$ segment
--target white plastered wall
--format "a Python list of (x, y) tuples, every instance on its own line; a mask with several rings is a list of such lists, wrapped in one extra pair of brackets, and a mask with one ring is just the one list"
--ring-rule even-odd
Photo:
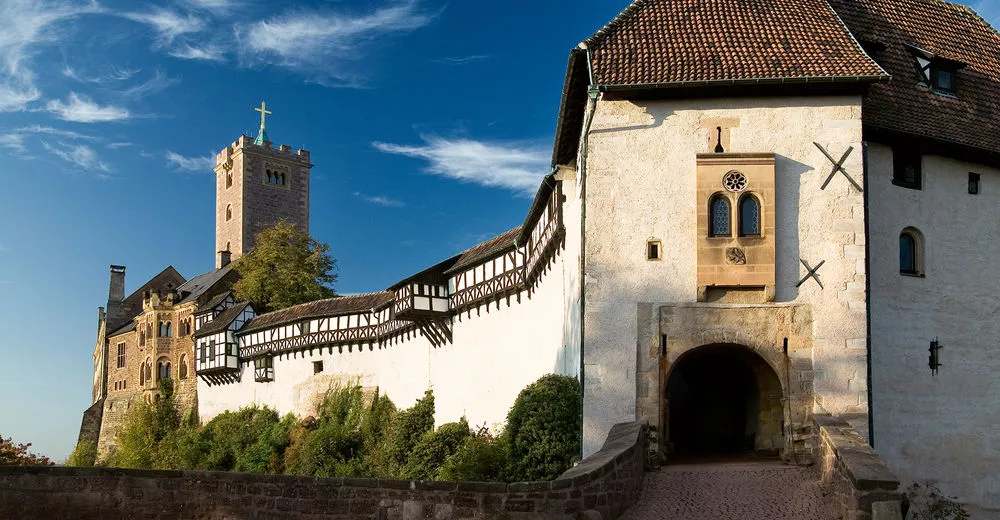
[[(891, 147), (879, 144), (869, 144), (871, 306), (873, 398), (875, 449), (903, 480), (930, 479), (938, 482), (945, 493), (984, 507), (1000, 509), (1000, 429), (996, 428), (1000, 411), (1000, 380), (996, 349), (997, 317), (1000, 313), (1000, 282), (990, 265), (1000, 254), (1000, 170), (937, 156), (923, 156), (923, 189), (913, 190), (891, 184), (893, 165)], [(924, 237), (925, 279), (899, 274), (899, 234), (905, 227), (916, 227)], [(928, 363), (930, 341), (937, 338), (944, 347), (940, 352), (942, 366), (937, 376), (932, 376)], [(981, 195), (968, 195), (968, 172), (981, 173)]]
[[(641, 302), (693, 302), (697, 300), (696, 203), (696, 154), (710, 152), (716, 143), (702, 123), (705, 119), (739, 119), (739, 126), (731, 129), (731, 143), (726, 152), (772, 152), (776, 154), (776, 301), (813, 304), (814, 384), (818, 405), (833, 413), (859, 417), (858, 426), (866, 427), (867, 391), (864, 236), (863, 196), (839, 173), (824, 191), (820, 189), (833, 167), (813, 143), (822, 144), (837, 160), (851, 145), (855, 148), (843, 166), (860, 185), (862, 178), (860, 95), (837, 97), (674, 100), (664, 101), (601, 100), (597, 105), (586, 162), (586, 243), (584, 373), (584, 455), (598, 450), (612, 424), (635, 419), (636, 402), (637, 308)], [(825, 259), (819, 273), (825, 289), (810, 280), (800, 288), (794, 287), (804, 274), (800, 257), (814, 266)], [(645, 245), (648, 238), (662, 239), (666, 259), (652, 262), (645, 259)]]

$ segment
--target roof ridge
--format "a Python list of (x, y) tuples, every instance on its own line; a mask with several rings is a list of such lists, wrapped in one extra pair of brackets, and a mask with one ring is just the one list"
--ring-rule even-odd
[(619, 14), (588, 38), (580, 43), (588, 45), (601, 43), (613, 29), (615, 29), (624, 22), (631, 16), (647, 4), (658, 0), (633, 0), (630, 4), (623, 9)]
[(865, 57), (881, 71), (886, 78), (891, 78), (891, 74), (875, 60), (871, 56), (863, 46), (859, 42), (854, 34), (844, 21), (840, 15), (830, 3), (829, 0), (822, 0), (823, 2), (833, 14), (837, 21), (848, 35), (857, 48)]

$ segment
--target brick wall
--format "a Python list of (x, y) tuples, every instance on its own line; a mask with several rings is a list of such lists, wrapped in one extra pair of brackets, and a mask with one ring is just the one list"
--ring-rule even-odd
[(637, 500), (642, 484), (646, 450), (644, 429), (638, 422), (614, 425), (602, 449), (553, 481), (520, 483), (432, 482), (378, 479), (321, 478), (215, 472), (133, 470), (102, 468), (33, 467), (0, 467), (0, 518), (152, 519), (161, 518), (264, 518), (366, 520), (455, 519), (536, 519), (615, 518)]
[(902, 520), (901, 495), (898, 490), (899, 480), (888, 468), (884, 462), (846, 421), (827, 415), (815, 415), (813, 419), (818, 435), (816, 442), (816, 459), (819, 464), (823, 482), (834, 492), (833, 501), (841, 518), (845, 520)]

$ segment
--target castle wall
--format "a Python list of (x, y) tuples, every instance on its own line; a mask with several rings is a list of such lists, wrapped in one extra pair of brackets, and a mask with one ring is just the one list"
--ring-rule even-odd
[[(890, 146), (869, 144), (869, 176), (872, 346), (871, 351), (875, 449), (904, 480), (929, 479), (939, 482), (944, 493), (990, 508), (1000, 508), (1000, 432), (996, 427), (996, 417), (1000, 415), (1000, 379), (996, 376), (994, 348), (1000, 284), (989, 265), (1000, 253), (997, 224), (1000, 219), (1000, 170), (938, 156), (923, 156), (923, 189), (914, 190), (892, 185), (893, 159)], [(917, 228), (924, 237), (924, 277), (905, 276), (899, 273), (899, 235), (907, 226)], [(933, 376), (928, 365), (930, 342), (936, 338), (944, 347), (940, 352), (942, 368)], [(981, 194), (968, 194), (968, 172), (982, 174)]]
[[(317, 348), (274, 357), (274, 382), (255, 383), (252, 364), (242, 366), (240, 382), (209, 386), (203, 379), (198, 382), (200, 420), (207, 421), (224, 411), (254, 404), (270, 406), (282, 414), (292, 412), (302, 417), (314, 414), (324, 392), (333, 384), (357, 381), (365, 387), (377, 388), (400, 408), (409, 407), (431, 387), (435, 394), (437, 424), (453, 421), (465, 416), (471, 424), (492, 426), (504, 422), (510, 406), (523, 388), (543, 375), (550, 373), (577, 375), (579, 363), (578, 354), (564, 338), (563, 263), (559, 255), (530, 296), (526, 291), (507, 300), (479, 306), (451, 319), (453, 341), (436, 347), (423, 335), (410, 334), (382, 347), (353, 346)], [(323, 362), (323, 372), (314, 375), (313, 362)]]
[[(855, 148), (843, 166), (860, 185), (862, 173), (860, 96), (835, 97), (673, 100), (657, 101), (599, 100), (590, 135), (586, 171), (585, 349), (584, 454), (594, 453), (614, 423), (634, 420), (637, 413), (637, 359), (646, 347), (638, 334), (637, 308), (645, 302), (689, 303), (698, 301), (697, 219), (702, 208), (697, 205), (696, 153), (711, 153), (717, 142), (717, 127), (724, 127), (723, 143), (726, 153), (775, 153), (775, 301), (811, 304), (815, 403), (834, 414), (849, 415), (866, 428), (866, 337), (863, 197), (839, 172), (824, 190), (820, 189), (833, 166), (813, 142), (823, 145), (837, 160), (851, 145)], [(824, 289), (811, 279), (796, 289), (804, 273), (800, 258), (815, 266), (825, 260), (819, 273)], [(646, 243), (649, 238), (662, 240), (664, 261), (646, 260)], [(739, 324), (728, 325), (736, 332)]]

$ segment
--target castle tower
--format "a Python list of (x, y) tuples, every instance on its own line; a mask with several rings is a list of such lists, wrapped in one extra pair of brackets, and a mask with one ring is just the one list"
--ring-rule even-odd
[(254, 237), (259, 231), (284, 219), (309, 233), (309, 176), (312, 165), (309, 152), (301, 149), (294, 151), (288, 145), (281, 145), (276, 148), (267, 139), (264, 117), (270, 113), (263, 104), (257, 111), (261, 112), (261, 128), (257, 139), (244, 135), (217, 155), (216, 221), (216, 268), (221, 267), (252, 250)]

